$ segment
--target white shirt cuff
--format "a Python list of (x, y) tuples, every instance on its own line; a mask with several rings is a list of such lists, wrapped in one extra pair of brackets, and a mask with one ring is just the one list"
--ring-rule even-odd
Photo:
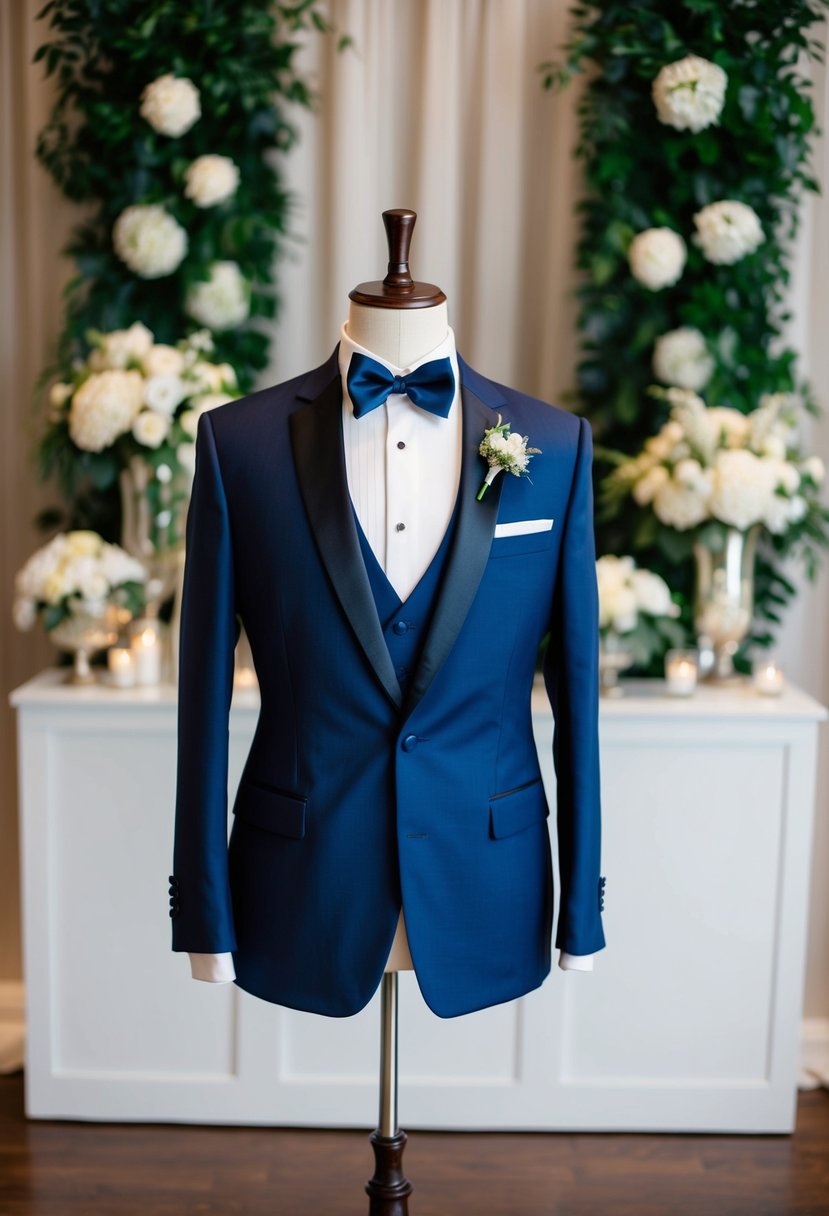
[(228, 983), (236, 980), (232, 954), (228, 952), (219, 954), (199, 953), (189, 953), (192, 979), (215, 983)]
[(560, 953), (558, 967), (564, 970), (593, 971), (594, 954), (578, 956), (562, 951)]

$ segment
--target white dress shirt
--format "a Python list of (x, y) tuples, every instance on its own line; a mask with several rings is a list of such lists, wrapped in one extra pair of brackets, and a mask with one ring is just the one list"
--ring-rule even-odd
[[(427, 569), (439, 547), (452, 515), (459, 487), (462, 453), (461, 392), (454, 333), (450, 327), (441, 343), (407, 368), (399, 368), (352, 341), (344, 323), (340, 334), (339, 365), (342, 382), (342, 422), (347, 485), (354, 509), (367, 541), (396, 594), (405, 601)], [(455, 393), (447, 418), (416, 408), (404, 394), (390, 394), (384, 404), (356, 419), (347, 388), (348, 367), (355, 351), (368, 356), (400, 377), (429, 361), (449, 357), (455, 381)], [(190, 954), (192, 978), (219, 983), (231, 982), (236, 978), (231, 954)], [(573, 956), (561, 951), (558, 966), (566, 970), (593, 970), (593, 955)]]

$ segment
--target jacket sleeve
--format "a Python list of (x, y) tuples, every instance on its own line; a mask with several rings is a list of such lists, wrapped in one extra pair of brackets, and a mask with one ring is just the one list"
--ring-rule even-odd
[(196, 442), (196, 466), (186, 525), (186, 551), (181, 607), (178, 691), (178, 748), (173, 871), (170, 881), (173, 950), (217, 954), (237, 949), (228, 876), (227, 840), (228, 725), (233, 686), (234, 652), (240, 629), (235, 610), (235, 579), (228, 509), (209, 412), (199, 418)]
[(599, 672), (598, 665), (598, 592), (595, 565), (592, 478), (592, 438), (588, 421), (581, 417), (574, 474), (564, 526), (543, 676), (554, 715), (553, 754), (557, 785), (557, 828), (560, 892), (560, 903), (555, 946), (571, 955), (588, 955), (606, 946), (601, 919), (605, 879), (600, 874), (601, 816), (598, 723)]

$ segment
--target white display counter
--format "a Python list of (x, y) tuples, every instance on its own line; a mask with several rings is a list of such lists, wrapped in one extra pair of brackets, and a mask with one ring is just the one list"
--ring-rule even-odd
[[(794, 687), (768, 700), (749, 688), (702, 688), (691, 700), (667, 698), (660, 680), (629, 683), (626, 697), (602, 702), (601, 730), (606, 949), (597, 955), (593, 973), (554, 971), (540, 990), (517, 1002), (445, 1022), (427, 1011), (411, 974), (401, 975), (400, 1122), (405, 1128), (785, 1132), (794, 1128), (818, 727), (826, 709)], [(18, 711), (24, 948), (27, 1013), (26, 1111), (33, 1118), (373, 1127), (376, 1119), (379, 1000), (353, 1019), (336, 1020), (285, 1010), (253, 998), (233, 985), (215, 986), (191, 980), (187, 956), (171, 952), (167, 889), (172, 860), (176, 739), (176, 689), (72, 688), (52, 669), (16, 689), (11, 698)], [(230, 735), (231, 794), (238, 780), (257, 719), (258, 694), (244, 691), (234, 697)], [(550, 710), (542, 690), (536, 690), (535, 723), (548, 794), (554, 807)]]

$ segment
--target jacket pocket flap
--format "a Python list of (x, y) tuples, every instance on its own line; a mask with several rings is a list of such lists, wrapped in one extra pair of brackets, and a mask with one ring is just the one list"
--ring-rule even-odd
[(496, 796), (490, 799), (490, 833), (493, 838), (499, 839), (521, 832), (533, 824), (544, 820), (550, 814), (542, 782), (539, 778), (514, 790)]
[(304, 839), (307, 799), (286, 793), (244, 778), (240, 783), (232, 812), (246, 822), (265, 830), (296, 839)]

